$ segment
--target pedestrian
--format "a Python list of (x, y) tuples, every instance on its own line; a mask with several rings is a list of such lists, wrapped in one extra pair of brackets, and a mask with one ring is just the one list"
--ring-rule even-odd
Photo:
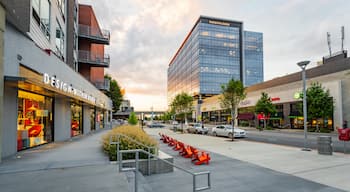
[(346, 128), (348, 128), (347, 121), (345, 119), (343, 122), (343, 126), (344, 130)]

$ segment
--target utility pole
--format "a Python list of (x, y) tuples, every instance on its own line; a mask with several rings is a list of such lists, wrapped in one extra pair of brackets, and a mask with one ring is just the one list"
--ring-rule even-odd
[(153, 105), (151, 108), (151, 122), (153, 125), (153, 116), (154, 114), (153, 109)]

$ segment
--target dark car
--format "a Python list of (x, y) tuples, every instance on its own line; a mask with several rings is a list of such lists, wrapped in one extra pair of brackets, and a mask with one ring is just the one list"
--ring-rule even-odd
[(159, 123), (151, 123), (147, 125), (147, 127), (152, 128), (162, 128), (165, 126)]

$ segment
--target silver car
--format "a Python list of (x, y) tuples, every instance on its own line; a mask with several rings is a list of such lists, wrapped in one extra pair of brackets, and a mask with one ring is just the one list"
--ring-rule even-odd
[(199, 123), (195, 123), (193, 126), (196, 131), (196, 133), (203, 134), (208, 134), (208, 128), (203, 126), (203, 125)]
[[(230, 125), (218, 125), (212, 129), (212, 132), (214, 136), (223, 136), (227, 137), (232, 138), (232, 126)], [(245, 130), (238, 128), (234, 128), (234, 137), (237, 138), (242, 138), (246, 137), (246, 133)]]

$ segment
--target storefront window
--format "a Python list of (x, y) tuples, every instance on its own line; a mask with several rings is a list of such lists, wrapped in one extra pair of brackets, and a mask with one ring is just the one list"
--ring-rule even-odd
[(104, 112), (102, 110), (98, 110), (97, 112), (96, 121), (97, 123), (98, 121), (100, 129), (103, 129), (104, 127)]
[(18, 106), (17, 129), (17, 149), (18, 151), (36, 146), (43, 144), (48, 143), (53, 141), (53, 132), (52, 105), (52, 98), (46, 97), (44, 96), (23, 91), (19, 90), (18, 93)]
[(96, 126), (95, 121), (95, 110), (96, 109), (92, 108), (90, 110), (90, 118), (91, 130), (95, 130), (96, 129), (95, 126)]
[(71, 103), (71, 116), (72, 114), (71, 122), (71, 137), (72, 137), (83, 134), (82, 133), (82, 106), (75, 103)]

